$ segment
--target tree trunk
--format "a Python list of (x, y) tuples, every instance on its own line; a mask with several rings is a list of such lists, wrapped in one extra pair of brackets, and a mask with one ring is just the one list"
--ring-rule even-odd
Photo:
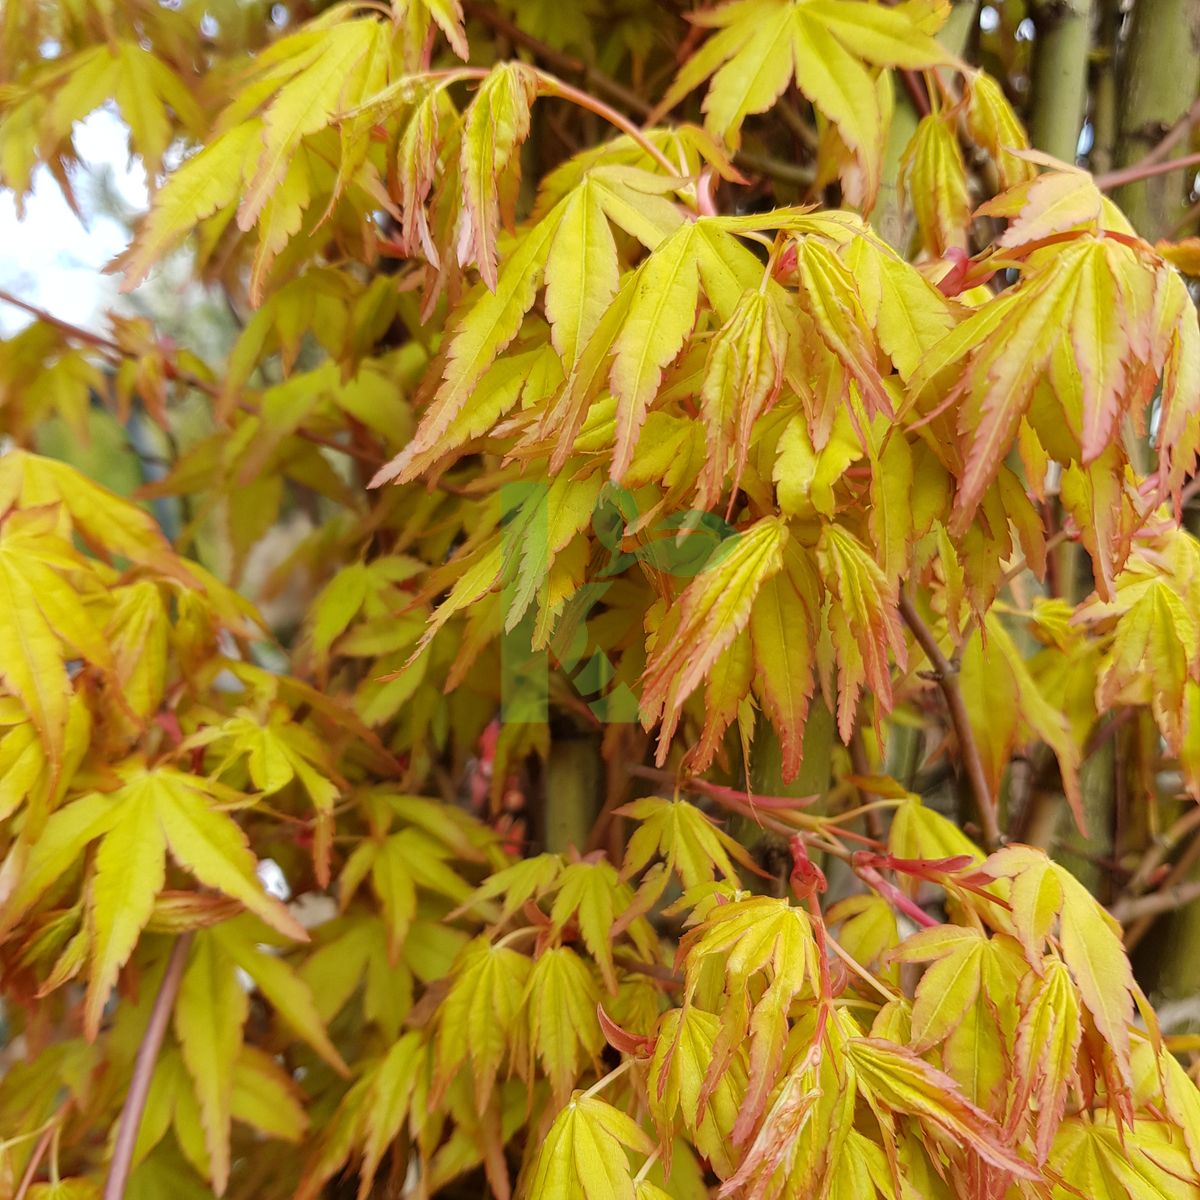
[(1074, 163), (1086, 110), (1088, 69), (1093, 20), (1093, 0), (1043, 0), (1031, 9), (1037, 30), (1032, 70), (1033, 99), (1029, 132), (1035, 147), (1067, 163)]
[[(1121, 82), (1123, 108), (1117, 152), (1117, 167), (1128, 166), (1143, 158), (1187, 112), (1195, 100), (1200, 83), (1200, 0), (1137, 0), (1132, 17), (1132, 27)], [(1113, 197), (1142, 235), (1152, 240), (1166, 235), (1183, 214), (1190, 176), (1180, 171), (1125, 185)], [(1186, 138), (1170, 154), (1176, 156), (1188, 149)]]

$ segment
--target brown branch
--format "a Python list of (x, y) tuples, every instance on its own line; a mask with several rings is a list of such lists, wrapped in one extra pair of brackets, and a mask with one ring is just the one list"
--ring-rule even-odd
[(669, 988), (677, 988), (683, 986), (684, 981), (682, 977), (670, 969), (661, 965), (644, 961), (616, 952), (613, 956), (614, 963), (626, 970), (642, 974), (659, 982)]
[(123, 1200), (137, 1138), (155, 1066), (177, 995), (193, 936), (190, 931), (178, 938), (174, 946), (140, 1046), (135, 1060), (133, 1073), (120, 1118), (112, 1158), (102, 1200)]
[[(91, 346), (117, 359), (132, 359), (138, 357), (136, 353), (122, 346), (117, 342), (59, 318), (47, 311), (0, 289), (0, 301), (22, 310), (41, 322), (59, 330), (75, 341)], [(382, 455), (353, 445), (345, 444), (320, 433), (298, 428), (293, 433), (302, 440), (334, 450), (377, 468), (385, 461)], [(187, 385), (219, 400), (223, 394), (219, 385), (178, 366), (164, 354), (163, 365), (168, 378)], [(240, 397), (237, 407), (250, 416), (261, 417), (261, 412), (253, 401)]]
[(770, 177), (777, 181), (805, 188), (810, 187), (816, 177), (815, 168), (811, 165), (791, 163), (769, 155), (746, 151), (739, 151), (734, 159), (736, 165), (747, 168), (756, 173)]
[(902, 83), (912, 102), (913, 106), (919, 117), (924, 117), (929, 115), (931, 111), (929, 99), (918, 73), (910, 69), (903, 69), (899, 72)]
[(1165, 161), (1177, 145), (1186, 138), (1192, 128), (1200, 119), (1200, 98), (1193, 103), (1191, 107), (1162, 138), (1159, 142), (1140, 159), (1127, 169), (1150, 166)]
[(1124, 890), (1126, 894), (1119, 903), (1124, 903), (1140, 895), (1150, 887), (1157, 873), (1169, 854), (1187, 835), (1200, 826), (1200, 805), (1194, 805), (1165, 832), (1153, 840), (1129, 879)]
[(1191, 880), (1138, 897), (1122, 900), (1110, 910), (1113, 916), (1125, 926), (1174, 910), (1200, 897), (1200, 880)]
[(999, 827), (995, 800), (991, 793), (978, 745), (971, 727), (958, 679), (958, 670), (943, 653), (935, 638), (906, 595), (900, 593), (899, 612), (932, 665), (937, 682), (943, 694), (958, 741), (962, 763), (974, 795), (987, 848), (992, 851), (1002, 844), (1003, 838)]
[(1164, 162), (1142, 162), (1095, 177), (1094, 182), (1101, 191), (1108, 191), (1124, 185), (1168, 173), (1177, 170), (1200, 165), (1200, 153), (1194, 153)]
[[(1150, 911), (1144, 911), (1132, 918), (1133, 924), (1127, 924), (1124, 940), (1127, 952), (1131, 953), (1153, 925), (1155, 917), (1187, 901), (1180, 899), (1181, 890), (1188, 888), (1199, 882), (1187, 879), (1200, 857), (1200, 836), (1189, 843), (1152, 896), (1171, 896), (1173, 900), (1164, 907), (1150, 906)], [(1149, 906), (1151, 895), (1129, 901), (1129, 906), (1145, 902)]]
[(586, 62), (552, 47), (520, 28), (510, 20), (493, 4), (465, 0), (464, 8), (467, 13), (517, 45), (522, 46), (556, 70), (582, 76), (585, 85), (603, 94), (643, 119), (651, 110), (651, 105), (639, 95), (596, 69)]

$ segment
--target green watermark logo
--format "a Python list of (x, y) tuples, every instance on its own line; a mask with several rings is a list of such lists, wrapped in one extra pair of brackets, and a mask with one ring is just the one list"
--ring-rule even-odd
[(677, 579), (690, 579), (719, 563), (733, 545), (739, 533), (727, 521), (709, 511), (690, 509), (645, 519), (634, 492), (608, 482), (598, 496), (589, 522), (604, 557), (597, 570), (565, 600), (549, 637), (539, 637), (538, 620), (547, 600), (550, 553), (550, 487), (542, 481), (520, 481), (501, 488), (502, 564), (501, 719), (507, 723), (538, 723), (547, 721), (551, 671), (557, 668), (601, 723), (629, 723), (638, 720), (638, 700), (602, 648), (594, 645), (589, 634), (588, 617), (600, 614), (605, 598), (618, 579), (635, 567)]

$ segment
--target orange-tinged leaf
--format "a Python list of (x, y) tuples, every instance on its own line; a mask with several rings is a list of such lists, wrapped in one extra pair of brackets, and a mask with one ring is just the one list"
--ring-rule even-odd
[(1028, 150), (1027, 135), (998, 81), (984, 71), (974, 71), (966, 76), (968, 103), (966, 114), (966, 124), (973, 138), (986, 148), (996, 165), (1002, 184), (1010, 186), (1036, 177), (1037, 169), (1033, 163), (1013, 152)]
[(501, 219), (500, 176), (512, 173), (520, 165), (516, 151), (529, 133), (530, 105), (539, 87), (535, 73), (519, 61), (495, 66), (480, 86), (465, 115), (461, 151), (461, 168), (463, 195), (458, 243), (459, 265), (475, 262), (486, 285), (496, 291), (496, 235)]
[(1083, 1002), (1110, 1050), (1120, 1079), (1128, 1085), (1131, 1079), (1128, 1025), (1133, 1016), (1133, 974), (1120, 937), (1121, 927), (1069, 872), (1055, 864), (1054, 870), (1063, 892), (1059, 937), (1064, 959), (1078, 987)]
[(1056, 960), (1047, 960), (1043, 978), (1033, 984), (1032, 993), (1025, 1002), (1015, 1044), (1018, 1090), (1013, 1107), (1014, 1115), (1024, 1115), (1030, 1099), (1037, 1100), (1033, 1114), (1035, 1147), (1039, 1164), (1046, 1162), (1064, 1112), (1069, 1088), (1076, 1077), (1076, 1060), (1082, 1033), (1078, 995), (1065, 965)]
[(1200, 1089), (1177, 1058), (1168, 1051), (1159, 1056), (1163, 1073), (1163, 1093), (1168, 1114), (1181, 1130), (1194, 1169), (1200, 1174)]
[[(244, 231), (252, 228), (287, 173), (288, 165), (304, 137), (325, 127), (348, 99), (356, 74), (355, 66), (373, 51), (375, 41), (387, 36), (387, 27), (376, 20), (364, 19), (333, 23), (314, 44), (303, 31), (293, 36), (297, 50), (290, 78), (278, 91), (262, 115), (262, 150), (256, 172), (242, 194), (237, 216), (239, 228)], [(276, 53), (282, 58), (285, 42), (276, 46)]]
[(56, 517), (54, 509), (34, 509), (9, 514), (0, 525), (0, 680), (8, 692), (20, 699), (39, 734), (53, 771), (57, 772), (63, 759), (71, 686), (66, 667), (66, 659), (78, 654), (103, 669), (111, 665), (109, 651), (92, 617), (66, 576), (72, 569), (87, 572), (86, 564), (56, 533)]
[(751, 611), (749, 627), (752, 642), (755, 672), (753, 687), (778, 734), (782, 751), (783, 780), (795, 779), (801, 767), (809, 706), (815, 683), (814, 672), (819, 624), (819, 603), (816, 577), (808, 554), (790, 542), (784, 549), (783, 570), (762, 584)]
[(962, 1019), (968, 1008), (974, 1003), (980, 987), (981, 966), (985, 951), (985, 940), (981, 937), (967, 940), (957, 949), (934, 962), (924, 973), (915, 993), (911, 1019), (913, 1049), (920, 1053), (943, 1041)]
[(309, 936), (283, 905), (265, 892), (255, 873), (255, 860), (244, 833), (229, 816), (213, 806), (203, 787), (197, 785), (197, 778), (169, 767), (159, 767), (144, 775), (145, 786), (151, 789), (159, 819), (173, 858), (201, 882), (237, 900), (279, 932), (301, 941), (307, 941)]
[(967, 236), (971, 219), (966, 170), (954, 125), (938, 116), (928, 115), (921, 119), (904, 156), (909, 195), (926, 250), (936, 257), (943, 257), (948, 249), (967, 250)]
[(724, 1178), (733, 1172), (734, 1157), (729, 1138), (746, 1088), (746, 1071), (744, 1055), (739, 1048), (713, 1087), (706, 1087), (706, 1079), (719, 1033), (719, 1018), (692, 1005), (665, 1013), (658, 1030), (649, 1076), (649, 1104), (664, 1142), (680, 1116), (697, 1148)]
[(567, 866), (561, 876), (550, 914), (553, 927), (560, 930), (574, 917), (585, 945), (598, 964), (609, 991), (616, 993), (616, 978), (612, 943), (614, 922), (617, 914), (626, 911), (633, 902), (633, 890), (618, 877), (610, 862), (575, 862)]
[(696, 226), (688, 223), (663, 242), (625, 286), (632, 290), (629, 305), (620, 333), (613, 344), (613, 358), (608, 381), (618, 401), (616, 436), (611, 477), (620, 481), (629, 465), (647, 408), (659, 389), (664, 368), (676, 358), (695, 322), (699, 283), (699, 267), (693, 242)]
[(676, 875), (685, 890), (713, 881), (719, 875), (736, 886), (740, 881), (734, 862), (752, 870), (752, 858), (742, 845), (726, 833), (698, 808), (684, 800), (647, 797), (630, 802), (618, 811), (639, 823), (626, 845), (622, 874), (627, 877), (637, 873), (657, 854)]
[(857, 159), (854, 171), (842, 180), (852, 203), (870, 204), (877, 189), (882, 151), (882, 121), (873, 80), (863, 63), (914, 68), (928, 67), (944, 60), (944, 52), (908, 12), (836, 0), (735, 0), (692, 18), (694, 22), (719, 31), (686, 61), (657, 111), (667, 111), (710, 76), (711, 82), (704, 103), (707, 127), (736, 149), (740, 144), (740, 129), (746, 117), (768, 110), (792, 79), (804, 94), (834, 125)]
[(680, 600), (680, 617), (670, 639), (655, 648), (647, 665), (641, 702), (643, 719), (647, 724), (661, 716), (665, 725), (660, 736), (660, 756), (665, 756), (682, 701), (695, 689), (725, 649), (747, 625), (758, 588), (780, 570), (788, 529), (778, 518), (764, 517), (750, 528), (719, 546), (713, 555), (713, 562), (686, 588)]
[(906, 660), (906, 646), (893, 603), (897, 581), (888, 579), (860, 541), (838, 524), (823, 525), (816, 552), (826, 590), (838, 601), (829, 610), (830, 631), (838, 662), (838, 727), (844, 742), (849, 742), (858, 711), (858, 701), (864, 683), (869, 685), (883, 711), (889, 711), (892, 703), (891, 669), (890, 658), (894, 657), (903, 670)]
[(57, 880), (68, 872), (88, 844), (111, 829), (121, 810), (107, 795), (94, 793), (83, 796), (51, 814), (31, 845), (19, 838), (15, 840), (9, 851), (0, 874), (11, 889), (0, 900), (0, 934), (9, 932)]
[(698, 502), (701, 507), (710, 508), (722, 495), (731, 463), (733, 475), (730, 486), (736, 490), (745, 467), (754, 421), (773, 404), (781, 385), (788, 338), (774, 297), (759, 290), (745, 292), (733, 315), (717, 333), (710, 344), (701, 393), (701, 410), (707, 429), (707, 462), (701, 481)]
[(876, 1106), (898, 1113), (905, 1113), (927, 1121), (941, 1129), (965, 1149), (969, 1149), (994, 1166), (1018, 1178), (1036, 1179), (1038, 1173), (1009, 1146), (1001, 1129), (992, 1118), (965, 1099), (955, 1081), (908, 1050), (881, 1039), (853, 1038), (847, 1042), (847, 1053), (858, 1074), (860, 1087)]

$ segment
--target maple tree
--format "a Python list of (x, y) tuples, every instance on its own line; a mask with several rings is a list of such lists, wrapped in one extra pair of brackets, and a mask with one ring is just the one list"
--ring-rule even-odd
[[(1004, 5), (991, 35), (968, 48), (963, 12), (932, 0), (733, 0), (711, 5), (564, 5), (414, 0), (344, 4), (61, 0), (0, 11), (0, 180), (21, 206), (40, 167), (75, 205), (76, 123), (112, 102), (147, 173), (151, 205), (114, 268), (127, 290), (178, 261), (237, 318), (223, 354), (209, 359), (119, 306), (98, 333), (2, 293), (33, 319), (0, 350), (0, 1143), (0, 1198), (508, 1196), (602, 1199), (1200, 1198), (1199, 1043), (1156, 1016), (1160, 961), (1129, 960), (1156, 922), (1200, 895), (1200, 545), (1184, 522), (1200, 451), (1200, 330), (1190, 288), (1200, 257), (1163, 195), (1192, 126), (1166, 86), (1132, 96), (1123, 140), (1102, 80), (1091, 97), (1094, 176), (1074, 161), (1087, 85), (1088, 7), (1040, 25), (1031, 66)], [(1101, 30), (1135, 67), (1152, 42), (1139, 0), (1132, 34)], [(115, 460), (137, 469), (136, 495), (113, 491)], [(1174, 128), (1136, 154), (1142, 120)], [(1021, 71), (1036, 91), (1021, 121)]]

